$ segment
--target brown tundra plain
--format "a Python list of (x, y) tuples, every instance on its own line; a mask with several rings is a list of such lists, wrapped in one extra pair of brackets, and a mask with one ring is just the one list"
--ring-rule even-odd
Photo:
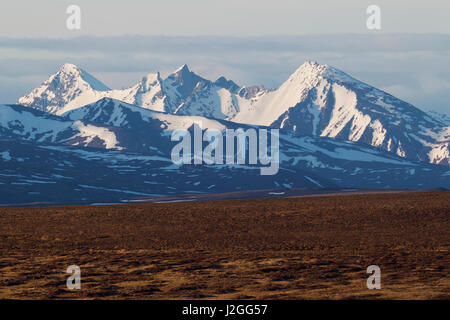
[[(5, 299), (450, 299), (450, 280), (448, 273), (450, 262), (450, 192), (362, 194), (357, 195), (298, 197), (293, 198), (124, 205), (17, 208), (0, 209), (0, 298)], [(377, 264), (381, 269), (381, 290), (368, 290), (366, 267)], [(70, 275), (66, 271), (71, 264), (81, 267), (81, 290), (69, 290), (65, 282)]]

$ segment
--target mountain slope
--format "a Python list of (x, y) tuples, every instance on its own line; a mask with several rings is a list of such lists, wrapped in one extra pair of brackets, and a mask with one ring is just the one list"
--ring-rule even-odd
[[(121, 90), (112, 90), (111, 92), (105, 93), (104, 97), (108, 97), (123, 101), (128, 103), (137, 105), (147, 109), (164, 112), (168, 110), (166, 98), (162, 91), (162, 80), (159, 73), (149, 74), (142, 78), (142, 80), (130, 88)], [(95, 102), (94, 100), (89, 103)]]
[(409, 104), (351, 77), (343, 72), (327, 65), (320, 65), (314, 62), (306, 62), (290, 76), (288, 80), (275, 90), (267, 90), (261, 87), (246, 87), (240, 88), (232, 81), (222, 77), (214, 82), (205, 79), (192, 72), (184, 65), (164, 79), (158, 73), (146, 75), (137, 85), (127, 89), (105, 91), (105, 87), (90, 79), (89, 84), (82, 79), (88, 78), (83, 70), (71, 65), (66, 65), (39, 88), (18, 101), (25, 105), (59, 115), (95, 102), (105, 97), (112, 98), (147, 109), (178, 115), (197, 116), (232, 121), (239, 124), (268, 126), (293, 131), (302, 134), (333, 138), (340, 140), (364, 143), (412, 160), (448, 165), (450, 164), (449, 137), (450, 127)]
[(0, 105), (0, 132), (2, 138), (17, 139), (25, 141), (32, 141), (36, 143), (46, 143), (72, 145), (77, 145), (87, 147), (97, 147), (109, 149), (121, 149), (116, 134), (113, 129), (109, 127), (90, 124), (82, 121), (71, 121), (36, 110), (31, 109), (16, 105)]
[(287, 130), (280, 130), (280, 161), (278, 174), (271, 176), (260, 175), (261, 165), (175, 165), (171, 158), (171, 152), (177, 143), (170, 140), (172, 130), (187, 129), (192, 132), (193, 123), (198, 123), (202, 128), (220, 130), (224, 134), (226, 129), (259, 129), (264, 127), (243, 125), (227, 121), (207, 119), (203, 117), (175, 115), (153, 111), (110, 98), (103, 98), (97, 102), (56, 116), (21, 106), (0, 106), (0, 204), (41, 202), (78, 203), (129, 201), (138, 198), (149, 198), (189, 194), (193, 200), (197, 194), (259, 190), (280, 190), (299, 188), (313, 190), (335, 190), (345, 188), (375, 188), (422, 189), (436, 187), (450, 188), (450, 171), (446, 167), (411, 161), (375, 148), (358, 143), (343, 142), (324, 137), (306, 136)]
[[(364, 146), (360, 143), (348, 143), (322, 137), (306, 136), (287, 130), (282, 130), (280, 134), (280, 151), (281, 167), (290, 168), (295, 171), (306, 169), (317, 176), (325, 177), (332, 180), (340, 186), (360, 188), (364, 186), (381, 187), (394, 187), (408, 186), (418, 188), (431, 185), (427, 180), (437, 166), (422, 167), (423, 164), (409, 161), (395, 155), (381, 151), (376, 148)], [(147, 110), (115, 100), (105, 98), (98, 102), (67, 113), (65, 116), (73, 120), (81, 120), (102, 125), (112, 125), (127, 129), (133, 132), (134, 140), (139, 141), (143, 135), (148, 139), (147, 144), (151, 145), (168, 157), (174, 144), (169, 140), (170, 132), (176, 129), (190, 129), (194, 123), (198, 123), (203, 129), (213, 129), (223, 131), (229, 128), (234, 129), (239, 128), (248, 129), (253, 127), (226, 121), (219, 121), (199, 117), (172, 115)], [(438, 183), (440, 187), (446, 185), (441, 178), (431, 183)], [(142, 128), (143, 132), (137, 132), (135, 128)], [(128, 146), (127, 150), (137, 150)]]
[(201, 77), (190, 71), (187, 65), (183, 65), (172, 73), (165, 79), (161, 78), (160, 73), (147, 74), (144, 78), (135, 85), (129, 88), (120, 90), (111, 90), (91, 75), (73, 64), (65, 64), (57, 73), (51, 76), (39, 87), (35, 89), (29, 94), (19, 99), (18, 104), (27, 106), (53, 114), (59, 115), (97, 101), (105, 97), (116, 99), (148, 109), (162, 112), (175, 113), (192, 95), (206, 87), (213, 86), (218, 89), (225, 88), (234, 92), (238, 90), (238, 86), (233, 82), (222, 77), (214, 83)]
[(72, 64), (65, 64), (57, 73), (51, 76), (39, 87), (35, 89), (29, 94), (19, 99), (18, 104), (31, 107), (43, 111), (54, 114), (59, 114), (97, 100), (104, 96), (105, 92), (111, 90), (98, 80), (80, 68)]
[(308, 62), (303, 65), (277, 90), (262, 94), (246, 105), (240, 105), (241, 112), (230, 120), (242, 123), (249, 123), (287, 129), (304, 134), (321, 136), (368, 144), (410, 159), (434, 163), (449, 164), (448, 127), (413, 106), (386, 93), (361, 82), (334, 68), (312, 62)]
[(450, 188), (450, 171), (443, 166), (437, 166), (412, 163), (394, 156), (387, 157), (374, 150), (363, 149), (328, 139), (306, 137), (297, 139), (294, 144), (283, 139), (282, 143), (284, 152), (279, 173), (275, 176), (261, 176), (258, 169), (246, 166), (207, 165), (197, 166), (193, 165), (175, 166), (167, 156), (146, 155), (124, 151), (37, 144), (19, 140), (0, 139), (0, 204), (36, 203), (51, 202), (63, 204), (82, 202), (86, 203), (127, 202), (137, 199), (156, 199), (163, 196), (190, 195), (190, 200), (195, 200), (197, 195), (202, 194), (256, 190), (272, 190), (281, 193), (286, 189), (301, 188), (312, 190), (336, 190), (344, 188), (401, 188), (422, 189), (440, 186)]

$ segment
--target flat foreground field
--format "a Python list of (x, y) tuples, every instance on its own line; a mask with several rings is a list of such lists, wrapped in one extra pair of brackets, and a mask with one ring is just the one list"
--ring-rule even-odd
[[(31, 299), (284, 299), (450, 299), (450, 192), (438, 192), (305, 197), (278, 199), (102, 206), (0, 209), (0, 298)], [(81, 290), (70, 291), (66, 288), (67, 268), (70, 264), (81, 267)], [(368, 290), (366, 268), (370, 265), (378, 265), (381, 269), (382, 290)]]

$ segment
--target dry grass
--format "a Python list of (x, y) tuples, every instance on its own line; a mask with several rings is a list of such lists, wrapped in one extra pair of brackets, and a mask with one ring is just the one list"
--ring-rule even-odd
[[(80, 299), (382, 299), (450, 299), (450, 281), (448, 275), (450, 238), (449, 234), (450, 192), (420, 193), (332, 196), (302, 198), (106, 206), (0, 209), (0, 298), (25, 299), (61, 298)], [(80, 266), (82, 273), (82, 291), (69, 291), (66, 287), (66, 267), (74, 264)], [(380, 265), (382, 272), (382, 290), (367, 290), (365, 268), (373, 264)]]

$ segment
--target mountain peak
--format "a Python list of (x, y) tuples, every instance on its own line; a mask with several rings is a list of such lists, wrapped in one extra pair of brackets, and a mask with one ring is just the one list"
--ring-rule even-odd
[(343, 83), (362, 88), (368, 85), (356, 79), (344, 72), (338, 69), (331, 66), (325, 64), (321, 64), (315, 61), (306, 61), (291, 75), (288, 81), (292, 82), (293, 81), (295, 82), (300, 81), (304, 83), (308, 83), (313, 86), (322, 79), (325, 79), (332, 82)]
[(290, 86), (294, 85), (295, 88), (311, 88), (315, 86), (323, 77), (326, 71), (328, 70), (329, 66), (320, 64), (314, 61), (307, 61), (301, 65), (288, 79), (283, 85), (283, 87)]
[(210, 81), (203, 78), (199, 76), (193, 72), (189, 70), (188, 66), (185, 64), (175, 71), (175, 72), (168, 76), (167, 81), (168, 79), (173, 87), (177, 87), (177, 90), (183, 99), (187, 97), (192, 94), (195, 89), (200, 83), (204, 85), (205, 84), (210, 83)]
[(320, 64), (316, 61), (312, 60), (308, 60), (304, 62), (301, 67), (308, 68), (316, 68), (320, 66), (322, 65)]
[(104, 97), (95, 102), (90, 105), (94, 105), (97, 104), (103, 105), (111, 102), (120, 101), (110, 97)]
[(194, 72), (190, 71), (189, 66), (188, 68), (187, 64), (184, 64), (173, 72), (168, 76), (169, 79), (173, 79), (176, 81), (181, 81), (182, 83), (183, 79), (185, 79), (190, 78), (194, 76), (198, 77)]
[(58, 78), (62, 79), (62, 81), (66, 82), (70, 82), (78, 79), (82, 80), (88, 84), (92, 89), (99, 91), (110, 91), (111, 89), (105, 85), (100, 81), (79, 67), (73, 64), (69, 63), (65, 63), (60, 69), (53, 77), (53, 79)]
[(187, 64), (183, 64), (183, 65), (178, 68), (178, 69), (173, 72), (173, 74), (185, 73), (189, 73), (190, 72), (189, 68)]
[(227, 89), (234, 93), (236, 93), (238, 92), (240, 88), (234, 81), (226, 79), (225, 77), (221, 76), (214, 82), (214, 84), (222, 88)]
[(301, 65), (293, 74), (291, 77), (295, 77), (304, 76), (302, 77), (309, 76), (316, 76), (314, 77), (320, 76), (330, 67), (326, 65), (322, 65), (314, 61), (307, 61)]
[(78, 74), (82, 72), (82, 70), (77, 66), (73, 64), (69, 63), (65, 63), (60, 69), (58, 72), (58, 73), (73, 74)]
[(74, 107), (71, 103), (76, 100), (80, 103), (86, 104), (96, 100), (106, 92), (111, 90), (108, 87), (94, 77), (77, 66), (70, 63), (65, 63), (56, 73), (52, 75), (44, 82), (40, 86), (18, 100), (19, 104), (48, 112), (54, 114), (58, 114)]
[(154, 85), (156, 82), (161, 81), (160, 73), (158, 72), (154, 73), (150, 73), (144, 76), (142, 79), (141, 83), (145, 85), (147, 90), (151, 87), (150, 86)]

